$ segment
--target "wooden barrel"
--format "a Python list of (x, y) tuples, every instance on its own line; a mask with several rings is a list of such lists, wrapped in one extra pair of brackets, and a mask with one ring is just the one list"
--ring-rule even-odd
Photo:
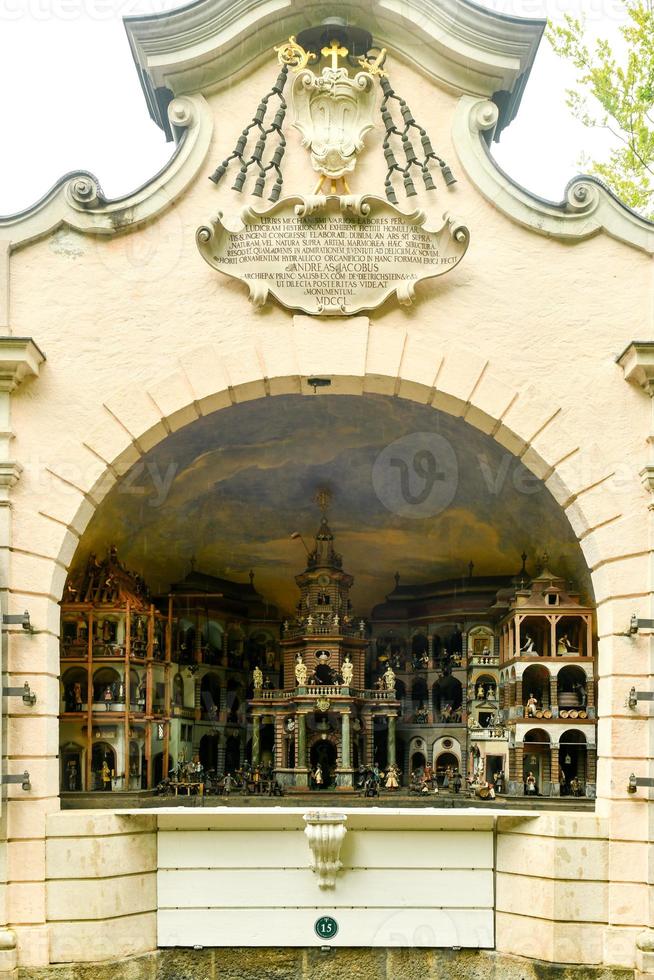
[(568, 718), (569, 716), (569, 712), (566, 710), (561, 710), (559, 715), (561, 719), (562, 718)]
[(582, 709), (578, 713), (578, 715), (580, 719), (584, 719), (588, 718), (588, 716), (587, 711)]
[(543, 711), (543, 717), (547, 719), (551, 719), (552, 717), (552, 711), (549, 709), (547, 709)]
[(543, 711), (541, 710), (537, 710), (535, 713), (535, 717), (538, 718), (542, 718), (543, 716)]
[(566, 708), (578, 706), (578, 695), (574, 692), (560, 692), (558, 701), (561, 708)]
[(477, 793), (480, 798), (485, 799), (489, 798), (490, 792), (490, 788), (485, 786), (477, 788)]
[(569, 713), (569, 717), (572, 719), (577, 719), (580, 713), (576, 710), (571, 710)]

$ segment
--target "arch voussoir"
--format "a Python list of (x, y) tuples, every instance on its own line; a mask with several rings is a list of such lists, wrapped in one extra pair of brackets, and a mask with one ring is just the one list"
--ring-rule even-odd
[(468, 406), (464, 414), (464, 420), (486, 434), (492, 435), (499, 426), (503, 417), (518, 396), (517, 390), (489, 371), (484, 369), (479, 381), (469, 399)]
[(431, 404), (435, 407), (459, 418), (464, 415), (471, 398), (487, 367), (488, 362), (473, 351), (457, 347), (449, 347), (444, 350), (444, 358), (436, 380), (436, 389)]
[(408, 340), (408, 336), (405, 330), (382, 323), (372, 322), (369, 328), (366, 353), (364, 391), (373, 394), (393, 395), (397, 394), (403, 352)]
[(83, 440), (83, 445), (103, 461), (113, 471), (116, 476), (122, 476), (141, 456), (143, 451), (135, 443), (133, 438), (129, 432), (105, 406), (99, 421), (89, 432)]
[[(294, 316), (293, 321), (294, 345), (301, 378), (306, 378), (316, 375), (328, 377), (331, 381), (330, 392), (336, 394), (360, 394), (363, 390), (363, 381), (366, 371), (366, 355), (369, 327), (369, 317), (361, 316), (346, 319), (318, 318), (306, 316)], [(305, 393), (312, 393), (304, 387)]]
[(217, 353), (223, 363), (225, 375), (229, 385), (230, 393), (233, 402), (239, 403), (267, 396), (263, 363), (254, 338), (245, 336), (237, 344), (216, 344)]
[(104, 402), (104, 406), (108, 413), (126, 430), (135, 446), (143, 453), (147, 452), (167, 435), (169, 431), (158, 408), (145, 390), (132, 385), (120, 389)]
[(424, 344), (416, 336), (408, 335), (402, 354), (398, 372), (398, 383), (396, 391), (400, 397), (424, 404), (430, 402), (434, 395), (437, 378), (443, 363), (443, 352)]
[(181, 366), (180, 369), (148, 387), (147, 393), (165, 421), (166, 428), (171, 432), (176, 431), (200, 417), (189, 381)]
[(189, 351), (180, 358), (180, 362), (190, 386), (193, 398), (200, 415), (206, 415), (234, 403), (230, 391), (230, 382), (223, 359), (219, 355), (213, 344), (207, 344)]

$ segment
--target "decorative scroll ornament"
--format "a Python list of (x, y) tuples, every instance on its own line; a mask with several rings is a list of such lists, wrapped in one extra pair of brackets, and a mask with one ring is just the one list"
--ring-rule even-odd
[[(463, 258), (469, 242), (469, 229), (445, 214), (438, 227), (428, 227), (423, 210), (406, 214), (397, 209), (399, 187), (410, 198), (418, 193), (413, 179), (417, 177), (428, 192), (436, 190), (434, 178), (438, 168), (446, 186), (457, 181), (446, 162), (436, 152), (426, 130), (415, 120), (407, 103), (393, 91), (386, 69), (386, 49), (375, 47), (371, 33), (336, 16), (302, 31), (274, 49), (281, 70), (270, 91), (261, 99), (251, 122), (243, 130), (232, 152), (209, 178), (218, 184), (234, 162), (241, 164), (231, 189), (241, 192), (249, 188), (253, 197), (262, 197), (267, 188), (274, 206), (260, 211), (250, 205), (241, 212), (241, 225), (232, 229), (222, 222), (222, 213), (195, 233), (199, 250), (210, 266), (248, 284), (251, 302), (260, 308), (271, 294), (285, 307), (311, 314), (347, 315), (376, 308), (395, 294), (403, 306), (413, 302), (417, 282), (449, 272)], [(383, 149), (387, 169), (384, 187), (387, 200), (373, 195), (352, 195), (346, 179), (354, 170), (367, 134), (375, 127), (376, 78), (381, 89), (380, 111), (385, 130)], [(290, 77), (294, 124), (310, 154), (312, 167), (320, 176), (312, 195), (281, 198), (286, 140), (284, 128), (288, 108), (284, 92)], [(325, 180), (332, 191), (330, 195), (319, 194)]]
[(312, 812), (303, 815), (306, 826), (304, 832), (308, 840), (311, 851), (311, 868), (318, 875), (320, 888), (335, 888), (335, 877), (342, 867), (340, 856), (341, 847), (347, 831), (346, 824), (347, 816), (343, 814)]
[[(293, 82), (292, 95), (296, 118), (294, 124), (301, 134), (303, 145), (310, 149), (313, 168), (324, 177), (335, 180), (354, 170), (359, 152), (363, 147), (365, 134), (374, 128), (375, 93), (371, 75), (363, 70), (350, 79), (346, 68), (325, 67), (319, 77), (309, 69), (300, 72)], [(347, 53), (346, 49), (336, 46), (335, 54)]]
[(405, 214), (377, 195), (317, 195), (288, 197), (261, 212), (248, 205), (241, 213), (241, 227), (227, 228), (220, 213), (212, 223), (199, 228), (195, 236), (201, 254), (211, 267), (248, 284), (253, 305), (261, 307), (271, 293), (283, 306), (313, 314), (351, 314), (378, 307), (395, 293), (402, 305), (410, 305), (415, 296), (415, 287), (420, 281), (446, 274), (458, 264), (468, 248), (469, 232), (465, 225), (446, 215), (435, 229), (427, 226), (425, 211), (418, 210)]

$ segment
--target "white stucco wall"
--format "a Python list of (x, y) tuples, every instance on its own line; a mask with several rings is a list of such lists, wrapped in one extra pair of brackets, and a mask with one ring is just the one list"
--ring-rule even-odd
[[(206, 177), (227, 153), (275, 75), (272, 61), (207, 97), (193, 96), (195, 127), (214, 134), (200, 171), (157, 217), (117, 235), (84, 234), (64, 226), (12, 252), (7, 333), (34, 337), (48, 357), (37, 378), (25, 381), (12, 396), (12, 457), (25, 468), (11, 494), (13, 522), (8, 584), (10, 613), (29, 608), (36, 634), (11, 631), (8, 654), (9, 684), (31, 683), (39, 698), (33, 709), (14, 699), (8, 704), (7, 751), (11, 771), (30, 769), (32, 791), (8, 788), (4, 920), (16, 933), (21, 964), (107, 957), (106, 948), (91, 939), (100, 922), (125, 916), (126, 927), (112, 931), (112, 956), (154, 946), (152, 826), (145, 821), (141, 847), (125, 817), (58, 814), (59, 598), (79, 537), (108, 489), (149, 447), (192, 420), (244, 400), (297, 391), (315, 397), (304, 381), (313, 373), (332, 377), (331, 394), (372, 392), (413, 399), (462, 417), (497, 440), (545, 480), (572, 524), (593, 576), (599, 635), (598, 799), (596, 816), (545, 816), (514, 827), (501, 822), (498, 854), (497, 945), (503, 951), (561, 961), (634, 965), (637, 935), (652, 924), (649, 852), (651, 803), (626, 793), (629, 773), (650, 774), (652, 746), (646, 707), (631, 713), (623, 704), (631, 684), (646, 689), (653, 669), (649, 638), (624, 636), (631, 615), (651, 616), (652, 583), (647, 494), (637, 474), (645, 463), (650, 421), (650, 401), (640, 388), (627, 385), (615, 359), (631, 340), (652, 335), (652, 269), (649, 255), (603, 234), (572, 245), (519, 226), (481, 194), (464, 173), (450, 138), (459, 97), (391, 56), (392, 79), (459, 178), (453, 190), (412, 199), (438, 215), (447, 208), (466, 221), (472, 236), (466, 260), (449, 276), (420, 286), (414, 308), (402, 308), (393, 300), (369, 317), (321, 320), (292, 314), (271, 303), (258, 314), (249, 306), (244, 287), (209, 270), (196, 251), (194, 230), (219, 209), (241, 206), (225, 183), (217, 190)], [(94, 911), (90, 927), (71, 926), (80, 858), (88, 848), (119, 848), (120, 873), (139, 877), (138, 891), (93, 867), (82, 892)], [(355, 191), (381, 190), (383, 169), (378, 132), (371, 134), (351, 185)], [(291, 134), (285, 170), (285, 191), (310, 190), (315, 180), (296, 136)], [(169, 194), (165, 178), (156, 194)]]

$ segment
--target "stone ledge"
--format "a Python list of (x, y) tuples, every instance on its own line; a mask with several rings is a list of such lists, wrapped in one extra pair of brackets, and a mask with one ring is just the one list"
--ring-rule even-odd
[(446, 976), (450, 980), (492, 980), (500, 976), (505, 980), (634, 980), (634, 971), (628, 968), (555, 964), (487, 951), (461, 951), (421, 948), (340, 948), (324, 952), (315, 947), (303, 949), (282, 948), (180, 949), (159, 950), (139, 956), (93, 964), (65, 964), (43, 968), (20, 968), (12, 973), (16, 980), (263, 980), (322, 980), (327, 976), (332, 980), (435, 980)]

